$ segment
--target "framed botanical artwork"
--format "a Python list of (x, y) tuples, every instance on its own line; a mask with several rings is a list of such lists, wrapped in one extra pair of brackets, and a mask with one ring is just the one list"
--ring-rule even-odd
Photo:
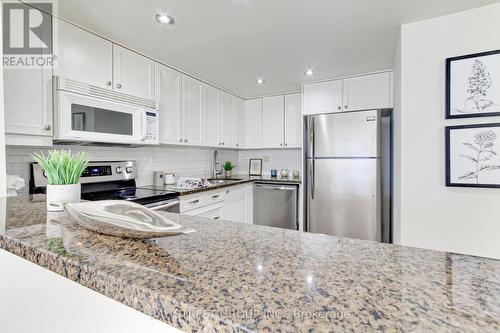
[(450, 58), (446, 59), (446, 119), (491, 116), (496, 116), (500, 115), (500, 50), (485, 52)]
[(492, 123), (490, 124), (480, 124), (456, 126), (449, 126), (445, 128), (446, 134), (446, 186), (500, 188), (500, 123)]
[(255, 159), (250, 159), (249, 162), (249, 175), (252, 176), (261, 176), (262, 174), (262, 162), (263, 162), (262, 158), (259, 158)]

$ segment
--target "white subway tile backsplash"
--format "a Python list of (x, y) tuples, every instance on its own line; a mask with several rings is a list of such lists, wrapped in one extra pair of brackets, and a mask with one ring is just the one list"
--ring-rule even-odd
[[(156, 170), (161, 170), (170, 172), (174, 172), (177, 176), (182, 176), (205, 177), (211, 175), (212, 165), (213, 149), (209, 148), (175, 147), (166, 146), (156, 147), (140, 147), (136, 148), (116, 147), (69, 146), (56, 146), (49, 148), (8, 146), (6, 150), (7, 173), (13, 175), (17, 175), (26, 180), (26, 186), (21, 193), (28, 193), (29, 171), (29, 164), (32, 160), (30, 156), (33, 152), (41, 152), (46, 153), (50, 149), (69, 149), (76, 152), (82, 150), (91, 154), (94, 161), (115, 160), (133, 160), (137, 161), (138, 167), (138, 179), (137, 181), (139, 185), (148, 185), (153, 183), (152, 173)], [(239, 160), (238, 152), (234, 150), (219, 150), (221, 164), (228, 160), (236, 164)]]
[(263, 175), (270, 175), (270, 169), (277, 169), (278, 173), (282, 169), (287, 169), (291, 172), (294, 170), (302, 171), (302, 155), (301, 149), (264, 149), (260, 150), (245, 150), (239, 152), (239, 172), (245, 174), (249, 172), (249, 158), (263, 158), (263, 165), (262, 169)]

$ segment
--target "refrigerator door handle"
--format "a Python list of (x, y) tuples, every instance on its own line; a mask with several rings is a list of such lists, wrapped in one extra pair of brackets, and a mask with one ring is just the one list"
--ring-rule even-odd
[(314, 200), (315, 190), (315, 161), (314, 159), (310, 159), (309, 161), (309, 165), (308, 170), (309, 168), (310, 183), (310, 187), (311, 199)]

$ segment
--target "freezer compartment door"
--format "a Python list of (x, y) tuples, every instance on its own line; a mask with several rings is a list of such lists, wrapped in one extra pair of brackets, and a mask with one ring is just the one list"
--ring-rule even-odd
[(368, 240), (381, 241), (381, 235), (380, 218), (379, 171), (380, 160), (376, 159), (317, 159), (312, 163), (308, 163), (308, 168), (314, 168), (308, 172), (314, 176), (307, 180), (312, 182), (308, 189), (307, 198), (307, 220), (308, 231), (338, 236)]
[(289, 229), (296, 230), (298, 229), (297, 196), (297, 186), (287, 185), (265, 184), (258, 183), (254, 185), (254, 224)]
[(308, 121), (308, 157), (379, 157), (379, 136), (380, 110), (330, 114), (315, 116)]

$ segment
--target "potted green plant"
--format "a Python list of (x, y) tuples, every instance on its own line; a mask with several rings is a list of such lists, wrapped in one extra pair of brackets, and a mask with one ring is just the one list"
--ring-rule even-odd
[(48, 181), (47, 190), (47, 211), (64, 211), (63, 203), (80, 202), (81, 190), (80, 178), (88, 163), (91, 156), (84, 152), (72, 153), (68, 150), (49, 150), (47, 157), (42, 153), (39, 154), (35, 153), (30, 156), (40, 165)]
[(226, 161), (223, 166), (223, 167), (225, 171), (225, 177), (228, 178), (232, 177), (232, 170), (236, 167), (230, 161)]

